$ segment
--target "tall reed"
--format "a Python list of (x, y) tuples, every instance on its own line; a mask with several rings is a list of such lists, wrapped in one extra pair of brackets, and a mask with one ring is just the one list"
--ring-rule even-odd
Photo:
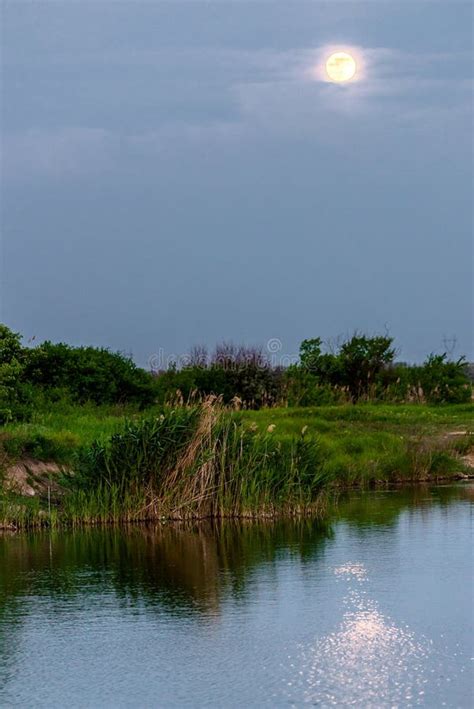
[(275, 515), (282, 512), (305, 513), (321, 505), (321, 493), (325, 480), (322, 451), (316, 439), (306, 439), (304, 433), (290, 440), (277, 440), (270, 431), (260, 434), (246, 428), (239, 419), (224, 412), (219, 399), (210, 396), (200, 407), (175, 409), (163, 413), (158, 419), (129, 422), (105, 444), (94, 443), (82, 456), (77, 479), (82, 488), (73, 499), (75, 508), (79, 509), (83, 500), (85, 517), (116, 519), (116, 510), (122, 510), (124, 517), (138, 519), (174, 518), (178, 519), (235, 516)]

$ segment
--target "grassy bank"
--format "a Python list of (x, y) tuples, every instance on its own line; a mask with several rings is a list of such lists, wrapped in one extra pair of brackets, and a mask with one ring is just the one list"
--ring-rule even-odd
[(30, 423), (5, 425), (0, 434), (2, 474), (18, 461), (55, 461), (64, 472), (55, 471), (29, 500), (4, 483), (0, 504), (0, 524), (17, 526), (98, 523), (117, 521), (220, 516), (273, 516), (277, 514), (300, 514), (323, 511), (326, 500), (334, 491), (356, 485), (386, 484), (398, 481), (433, 480), (457, 475), (465, 469), (462, 458), (472, 446), (473, 438), (459, 433), (472, 430), (473, 405), (448, 405), (444, 406), (367, 404), (308, 408), (263, 409), (259, 411), (230, 412), (209, 401), (204, 407), (148, 410), (144, 413), (118, 407), (58, 407), (47, 412), (37, 412)]

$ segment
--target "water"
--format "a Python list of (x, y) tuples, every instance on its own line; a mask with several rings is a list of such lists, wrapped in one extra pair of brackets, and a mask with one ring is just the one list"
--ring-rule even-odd
[(459, 486), (357, 494), (341, 501), (332, 521), (323, 525), (314, 522), (210, 525), (98, 530), (0, 537), (0, 705), (32, 707), (97, 707), (176, 706), (247, 707), (299, 705), (385, 707), (427, 706), (468, 707), (473, 705), (472, 682), (472, 520), (473, 484)]

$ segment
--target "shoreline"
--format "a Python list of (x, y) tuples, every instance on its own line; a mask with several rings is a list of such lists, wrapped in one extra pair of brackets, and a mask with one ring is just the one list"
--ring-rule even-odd
[(361, 482), (350, 485), (335, 485), (330, 489), (324, 491), (324, 504), (317, 500), (306, 508), (278, 509), (249, 513), (240, 513), (236, 514), (226, 513), (210, 515), (196, 516), (156, 515), (158, 516), (129, 518), (125, 515), (116, 519), (83, 520), (73, 523), (57, 519), (53, 525), (46, 512), (41, 519), (23, 526), (16, 526), (14, 522), (10, 523), (0, 523), (0, 533), (19, 533), (31, 531), (50, 530), (64, 530), (121, 526), (141, 527), (145, 526), (175, 524), (191, 524), (204, 522), (245, 521), (270, 521), (300, 519), (318, 519), (324, 522), (325, 517), (323, 512), (327, 507), (336, 503), (338, 496), (345, 493), (360, 492), (375, 492), (385, 490), (395, 490), (432, 487), (446, 487), (450, 484), (469, 483), (474, 480), (474, 470), (469, 473), (458, 473), (433, 477), (397, 479), (372, 481), (368, 485)]
[(238, 519), (264, 519), (301, 516), (324, 516), (329, 500), (351, 490), (386, 489), (417, 485), (435, 485), (474, 479), (474, 436), (470, 427), (474, 406), (377, 405), (329, 406), (306, 408), (271, 408), (254, 411), (230, 411), (214, 400), (195, 407), (163, 408), (132, 417), (104, 415), (100, 408), (77, 407), (63, 411), (36, 414), (36, 423), (7, 427), (0, 438), (0, 451), (3, 455), (0, 485), (0, 527), (8, 530), (45, 527), (57, 528), (116, 523), (147, 523), (159, 520)]

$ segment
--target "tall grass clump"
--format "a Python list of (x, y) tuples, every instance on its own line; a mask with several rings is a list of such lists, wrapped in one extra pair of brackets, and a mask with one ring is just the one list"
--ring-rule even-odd
[(79, 508), (83, 507), (85, 517), (97, 519), (115, 519), (120, 508), (127, 519), (152, 519), (167, 517), (180, 519), (210, 517), (272, 515), (283, 512), (307, 512), (320, 504), (325, 478), (323, 471), (323, 453), (316, 439), (306, 437), (304, 432), (290, 439), (278, 439), (273, 434), (272, 427), (260, 434), (244, 426), (238, 417), (230, 417), (224, 410), (219, 399), (210, 396), (200, 407), (182, 408), (165, 411), (157, 418), (128, 422), (105, 443), (95, 442), (81, 454), (75, 484), (79, 487), (73, 502), (75, 516), (80, 516)]
[(126, 420), (120, 429), (113, 433), (107, 441), (98, 438), (88, 447), (83, 448), (79, 453), (77, 483), (83, 489), (95, 488), (101, 484), (109, 488), (116, 487), (119, 492), (147, 487), (156, 488), (160, 486), (162, 476), (165, 470), (175, 465), (188, 441), (192, 435), (199, 418), (199, 408), (180, 408), (166, 410), (158, 416), (136, 420)]

